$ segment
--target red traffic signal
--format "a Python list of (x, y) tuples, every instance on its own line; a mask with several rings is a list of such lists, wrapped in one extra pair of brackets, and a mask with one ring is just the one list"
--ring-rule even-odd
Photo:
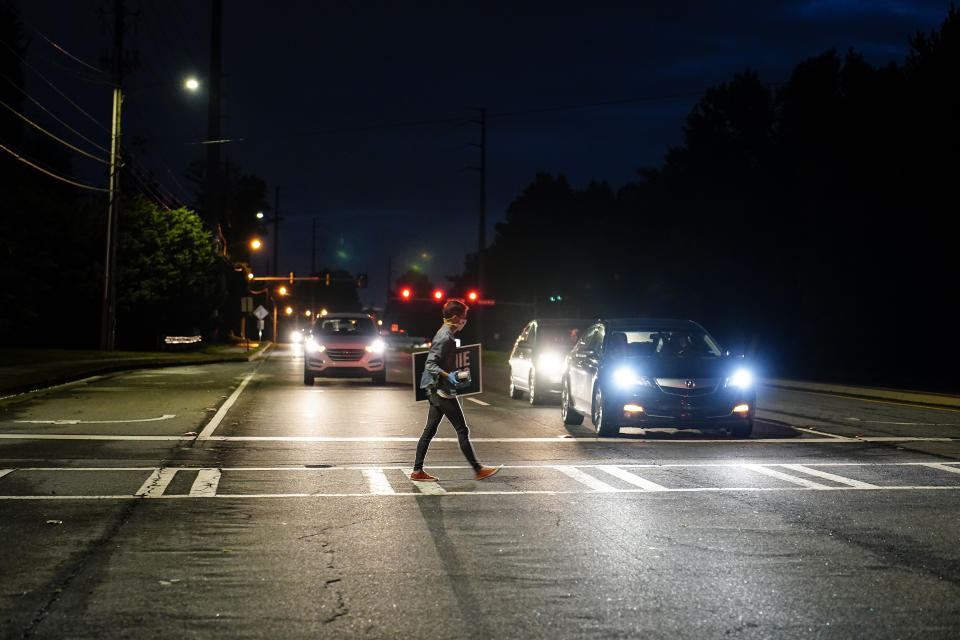
[(472, 302), (476, 302), (479, 298), (479, 293), (475, 290), (470, 290), (467, 294), (467, 299)]
[(401, 289), (400, 294), (401, 298), (405, 300), (409, 300), (412, 295), (412, 291), (409, 287), (405, 287)]
[(433, 291), (432, 298), (436, 301), (441, 301), (444, 299), (445, 295), (444, 291), (440, 289), (437, 289)]

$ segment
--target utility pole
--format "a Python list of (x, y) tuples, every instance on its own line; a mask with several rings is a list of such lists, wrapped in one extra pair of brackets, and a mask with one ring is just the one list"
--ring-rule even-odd
[(222, 191), (220, 164), (221, 118), (222, 37), (222, 0), (211, 0), (211, 32), (209, 62), (209, 83), (206, 164), (206, 186), (207, 196), (206, 209), (203, 213), (206, 223), (215, 233), (222, 222)]
[(104, 275), (104, 286), (101, 314), (100, 348), (109, 351), (115, 349), (116, 319), (116, 257), (118, 222), (120, 203), (119, 183), (121, 122), (123, 59), (123, 37), (125, 10), (124, 0), (114, 0), (113, 74), (113, 95), (109, 179), (109, 188)]

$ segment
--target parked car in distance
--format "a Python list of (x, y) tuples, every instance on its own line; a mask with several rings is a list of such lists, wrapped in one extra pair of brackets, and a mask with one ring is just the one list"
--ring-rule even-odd
[(304, 384), (312, 385), (316, 377), (371, 377), (375, 384), (383, 384), (386, 379), (385, 356), (385, 345), (374, 322), (370, 316), (360, 313), (329, 313), (317, 321), (304, 345)]
[(533, 319), (523, 328), (516, 340), (509, 356), (509, 394), (511, 398), (518, 399), (526, 392), (530, 403), (535, 404), (559, 399), (561, 390), (560, 383), (560, 374), (566, 354), (576, 342), (580, 331), (591, 321), (574, 319)]
[(588, 327), (566, 358), (562, 372), (561, 415), (566, 425), (581, 424), (585, 415), (589, 415), (599, 436), (616, 435), (622, 427), (724, 430), (734, 437), (747, 437), (752, 433), (756, 404), (756, 390), (742, 356), (730, 356), (700, 324), (687, 320), (628, 318), (599, 320)]

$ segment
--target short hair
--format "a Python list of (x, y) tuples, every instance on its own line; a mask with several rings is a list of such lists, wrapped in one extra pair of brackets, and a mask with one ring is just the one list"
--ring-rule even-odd
[(442, 312), (442, 318), (447, 319), (457, 316), (462, 316), (467, 312), (469, 308), (466, 304), (459, 300), (451, 299), (444, 306)]

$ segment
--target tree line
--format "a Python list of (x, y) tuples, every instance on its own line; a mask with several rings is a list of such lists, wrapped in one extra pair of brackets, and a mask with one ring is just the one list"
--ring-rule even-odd
[[(682, 143), (668, 150), (661, 166), (640, 169), (637, 179), (616, 190), (600, 181), (575, 189), (562, 174), (540, 173), (510, 205), (491, 245), (482, 253), (486, 296), (532, 303), (540, 315), (666, 316), (698, 319), (728, 343), (747, 352), (774, 374), (956, 388), (954, 363), (960, 353), (954, 333), (957, 304), (955, 234), (960, 116), (960, 15), (953, 7), (938, 30), (911, 36), (909, 54), (903, 62), (874, 67), (855, 51), (829, 51), (799, 63), (782, 86), (771, 87), (747, 70), (706, 91), (684, 122)], [(472, 254), (455, 282), (469, 283), (477, 280), (477, 256)], [(560, 293), (564, 303), (547, 305), (547, 297)]]

